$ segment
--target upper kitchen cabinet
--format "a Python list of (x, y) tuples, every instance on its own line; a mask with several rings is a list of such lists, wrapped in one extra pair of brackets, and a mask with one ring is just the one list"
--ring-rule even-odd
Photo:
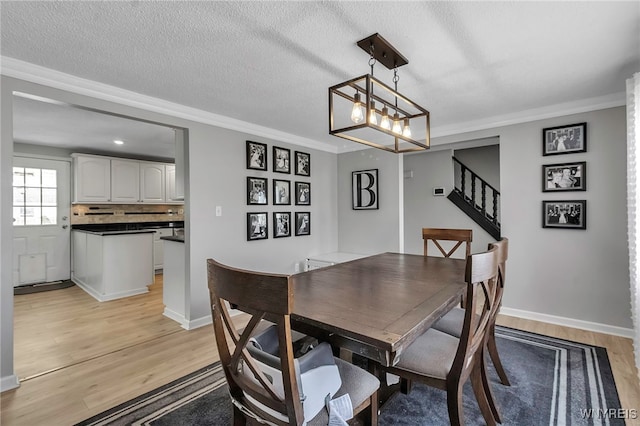
[(116, 159), (111, 159), (111, 202), (135, 203), (140, 201), (140, 178), (141, 170), (140, 163), (134, 160)]
[(111, 203), (118, 203), (129, 204), (133, 203), (182, 204), (176, 195), (176, 179), (175, 165), (171, 164), (83, 154), (72, 154), (74, 161), (74, 203), (92, 203), (96, 204)]
[(92, 203), (109, 202), (111, 197), (111, 162), (109, 158), (94, 156), (72, 154), (74, 161), (74, 201)]
[(173, 164), (165, 164), (165, 198), (167, 202), (177, 201), (176, 182), (176, 166)]
[(159, 163), (154, 163), (140, 162), (140, 201), (148, 203), (166, 202), (165, 185), (165, 164)]

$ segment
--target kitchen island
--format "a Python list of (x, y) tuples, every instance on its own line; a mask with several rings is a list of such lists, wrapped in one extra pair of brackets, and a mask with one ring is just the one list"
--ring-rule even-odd
[(82, 229), (72, 229), (72, 235), (73, 253), (71, 278), (73, 282), (97, 300), (102, 302), (149, 292), (148, 287), (154, 282), (153, 237), (155, 231), (151, 229), (94, 231)]
[(165, 306), (163, 315), (180, 323), (183, 328), (189, 329), (187, 320), (185, 316), (185, 310), (186, 306), (185, 301), (186, 288), (185, 283), (185, 259), (184, 236), (168, 236), (159, 238), (163, 241), (164, 247), (163, 292), (163, 302)]

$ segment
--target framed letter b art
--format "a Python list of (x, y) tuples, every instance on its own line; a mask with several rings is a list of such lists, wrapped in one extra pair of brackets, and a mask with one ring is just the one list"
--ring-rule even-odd
[(378, 183), (378, 169), (356, 171), (352, 172), (352, 206), (353, 210), (374, 210), (379, 208)]

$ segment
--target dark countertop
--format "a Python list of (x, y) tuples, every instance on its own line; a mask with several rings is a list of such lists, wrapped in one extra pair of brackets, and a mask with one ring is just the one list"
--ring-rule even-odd
[(72, 225), (72, 230), (78, 230), (94, 232), (103, 232), (145, 230), (152, 230), (166, 228), (184, 228), (184, 221), (174, 221), (172, 222), (149, 222), (127, 223), (90, 224), (84, 224)]
[(83, 232), (91, 234), (104, 236), (123, 235), (133, 234), (154, 233), (156, 230), (152, 229), (128, 230), (96, 231), (81, 229), (74, 228), (73, 231)]
[(159, 238), (161, 239), (159, 240), (164, 240), (176, 242), (180, 243), (184, 243), (185, 241), (184, 236), (164, 236)]

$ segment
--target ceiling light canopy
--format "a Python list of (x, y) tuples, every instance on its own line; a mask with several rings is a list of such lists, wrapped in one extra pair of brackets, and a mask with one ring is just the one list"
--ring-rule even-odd
[[(376, 33), (356, 43), (369, 54), (370, 74), (354, 78), (329, 88), (329, 134), (373, 147), (396, 153), (421, 151), (430, 148), (430, 115), (428, 111), (397, 91), (399, 77), (397, 71), (398, 67), (408, 64), (408, 60), (382, 37)], [(376, 62), (380, 62), (386, 67), (394, 71), (394, 89), (373, 77), (373, 69)]]

